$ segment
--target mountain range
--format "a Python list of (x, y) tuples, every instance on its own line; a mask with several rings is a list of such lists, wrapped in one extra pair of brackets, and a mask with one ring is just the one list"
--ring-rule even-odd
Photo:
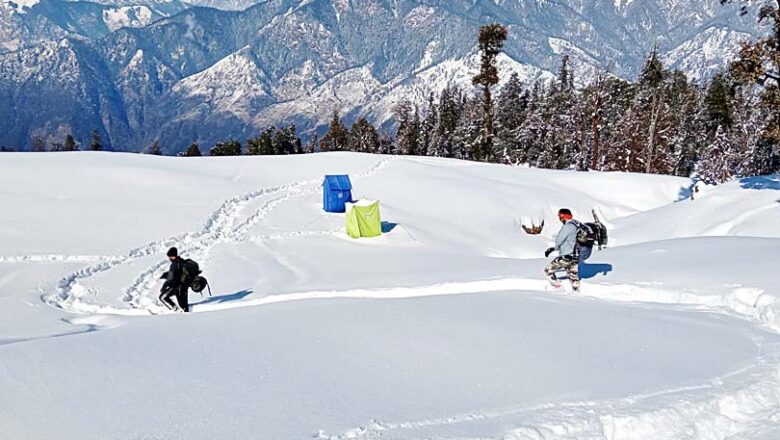
[(577, 81), (584, 84), (597, 68), (628, 79), (634, 78), (651, 48), (656, 44), (667, 65), (684, 71), (694, 78), (705, 78), (725, 67), (741, 41), (763, 33), (753, 15), (740, 16), (736, 6), (721, 6), (718, 0), (691, 1), (683, 0), (270, 0), (257, 3), (244, 0), (203, 0), (195, 3), (147, 0), (105, 0), (98, 3), (51, 0), (0, 0), (0, 145), (28, 148), (36, 135), (58, 141), (69, 133), (86, 145), (96, 129), (104, 144), (116, 150), (140, 151), (157, 140), (167, 153), (179, 151), (194, 141), (206, 147), (226, 138), (246, 139), (270, 125), (293, 123), (308, 135), (324, 127), (337, 109), (348, 122), (364, 115), (378, 125), (390, 125), (394, 106), (404, 98), (421, 104), (448, 84), (468, 86), (478, 67), (477, 32), (480, 25), (497, 21), (507, 26), (509, 36), (499, 62), (503, 80), (516, 71), (526, 80), (551, 77), (565, 54), (572, 58)]

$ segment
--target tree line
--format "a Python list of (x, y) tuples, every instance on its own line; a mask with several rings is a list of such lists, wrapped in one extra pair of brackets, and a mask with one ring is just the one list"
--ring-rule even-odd
[[(780, 7), (768, 2), (758, 10), (758, 21), (771, 26), (771, 33), (756, 41), (743, 43), (736, 60), (724, 71), (703, 83), (690, 80), (683, 71), (666, 68), (655, 47), (651, 50), (637, 78), (630, 82), (601, 70), (585, 80), (576, 78), (568, 56), (563, 56), (555, 79), (525, 82), (515, 73), (500, 87), (496, 59), (507, 37), (507, 29), (497, 23), (481, 27), (477, 38), (481, 56), (480, 72), (471, 80), (475, 89), (450, 85), (436, 95), (431, 94), (423, 106), (404, 100), (394, 108), (395, 135), (379, 130), (365, 118), (359, 118), (348, 128), (335, 111), (325, 134), (303, 145), (294, 124), (282, 128), (270, 127), (244, 143), (231, 138), (207, 149), (210, 156), (299, 154), (321, 151), (350, 151), (371, 153), (434, 156), (544, 168), (652, 173), (694, 177), (715, 184), (735, 178), (780, 173)], [(51, 144), (50, 151), (72, 151), (80, 148), (69, 134), (63, 143)], [(180, 156), (203, 156), (198, 144), (191, 144)], [(89, 149), (102, 150), (99, 133), (95, 129)], [(33, 138), (33, 152), (47, 149), (41, 137)], [(162, 155), (163, 150), (157, 141), (144, 153)], [(718, 0), (723, 4), (741, 0)]]

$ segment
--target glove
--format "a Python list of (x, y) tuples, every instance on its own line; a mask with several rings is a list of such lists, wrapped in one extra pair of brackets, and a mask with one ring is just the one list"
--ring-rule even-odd
[(555, 248), (553, 247), (551, 247), (547, 249), (544, 254), (546, 256), (544, 257), (549, 257), (550, 254), (555, 251)]

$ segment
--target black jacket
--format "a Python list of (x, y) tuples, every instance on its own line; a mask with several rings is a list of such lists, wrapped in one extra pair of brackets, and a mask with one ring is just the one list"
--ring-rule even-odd
[(183, 274), (184, 260), (180, 257), (176, 257), (171, 263), (166, 280), (166, 285), (168, 285), (172, 288), (179, 287), (182, 283)]

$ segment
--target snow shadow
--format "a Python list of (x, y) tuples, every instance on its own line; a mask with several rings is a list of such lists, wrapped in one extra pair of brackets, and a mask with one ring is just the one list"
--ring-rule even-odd
[(580, 262), (579, 269), (579, 274), (581, 279), (588, 279), (596, 277), (598, 274), (602, 274), (602, 276), (607, 276), (607, 274), (613, 270), (613, 266), (609, 264), (602, 263), (592, 264), (585, 262)]
[(766, 190), (780, 190), (780, 176), (774, 175), (776, 176), (769, 176), (749, 177), (740, 179), (739, 181), (743, 189)]
[(385, 234), (390, 232), (399, 224), (390, 222), (384, 221), (382, 222), (381, 223), (382, 233)]
[(216, 304), (228, 302), (233, 301), (237, 301), (242, 299), (253, 293), (253, 290), (247, 289), (235, 293), (224, 295), (217, 296), (207, 297), (203, 300), (199, 302), (191, 304), (191, 306), (203, 305), (208, 304)]
[(690, 186), (681, 188), (678, 194), (677, 202), (688, 200), (691, 198), (692, 194), (694, 194), (695, 183)]

